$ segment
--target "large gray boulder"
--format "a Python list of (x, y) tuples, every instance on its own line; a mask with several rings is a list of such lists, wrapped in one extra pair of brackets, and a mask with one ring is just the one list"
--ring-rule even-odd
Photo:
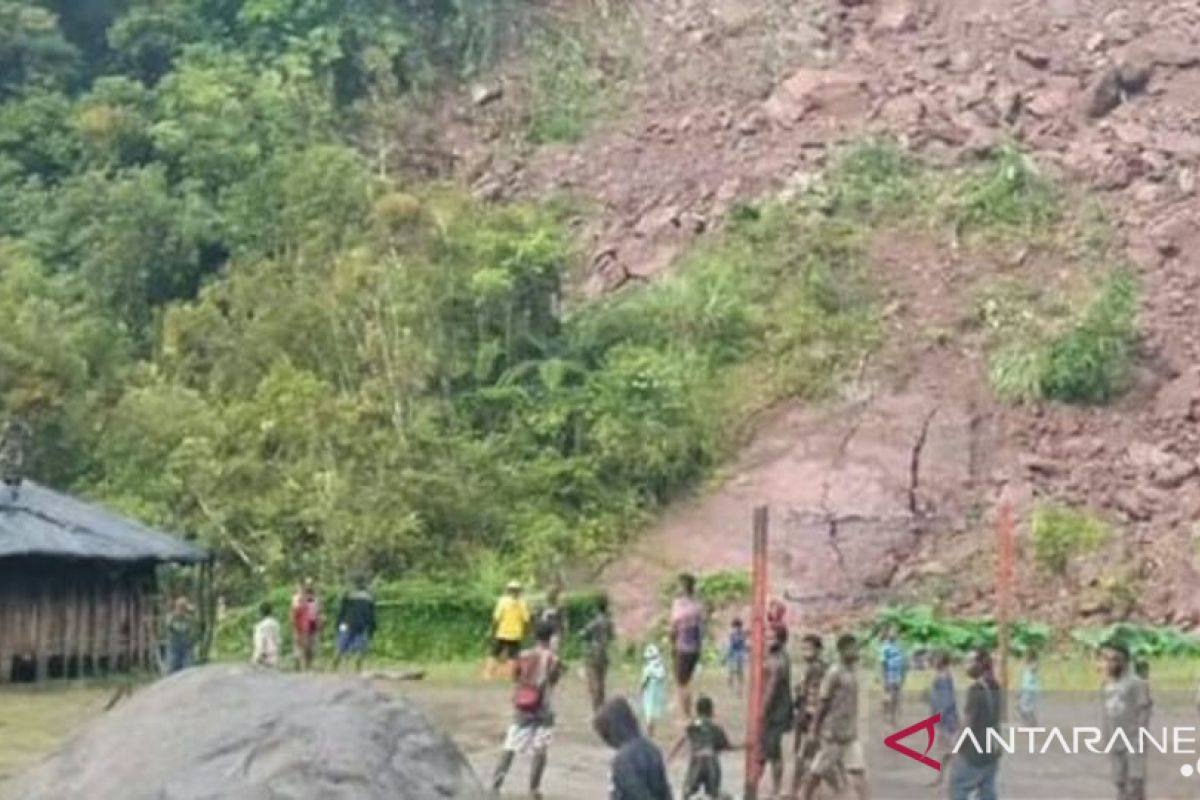
[(27, 800), (481, 800), (484, 795), (471, 769), (455, 745), (418, 710), (375, 689), (364, 681), (279, 673), (244, 667), (217, 666), (188, 670), (140, 690), (67, 742), (58, 752), (16, 782), (9, 796)]

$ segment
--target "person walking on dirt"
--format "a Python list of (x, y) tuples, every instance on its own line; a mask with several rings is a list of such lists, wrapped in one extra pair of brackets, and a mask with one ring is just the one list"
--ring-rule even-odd
[(333, 666), (335, 671), (339, 668), (342, 659), (351, 654), (355, 657), (355, 670), (361, 672), (364, 660), (369, 649), (370, 641), (376, 630), (376, 601), (368, 589), (368, 579), (363, 575), (354, 580), (354, 587), (341, 598), (337, 619), (337, 637), (335, 657)]
[(1001, 688), (994, 676), (991, 655), (985, 649), (976, 652), (966, 672), (972, 681), (967, 693), (963, 716), (964, 728), (970, 729), (972, 737), (962, 739), (958, 758), (954, 759), (954, 770), (951, 777), (950, 792), (951, 800), (968, 800), (973, 796), (981, 800), (997, 800), (996, 783), (1000, 753), (999, 748), (990, 746), (989, 742), (999, 733), (1003, 700)]
[(682, 797), (686, 800), (699, 796), (711, 800), (720, 800), (724, 797), (721, 792), (722, 774), (720, 760), (720, 753), (736, 749), (721, 726), (714, 721), (714, 704), (710, 697), (701, 695), (696, 702), (696, 716), (687, 726), (684, 733), (675, 744), (668, 758), (672, 761), (685, 746), (689, 746), (689, 758)]
[(856, 673), (859, 659), (859, 643), (853, 634), (844, 634), (837, 639), (838, 663), (825, 674), (819, 692), (819, 706), (814, 725), (820, 739), (820, 746), (809, 771), (803, 778), (800, 800), (812, 800), (822, 780), (837, 786), (843, 773), (847, 774), (857, 800), (867, 800), (866, 765), (859, 737), (859, 687)]
[(784, 769), (783, 750), (783, 739), (792, 728), (794, 710), (791, 683), (791, 664), (787, 649), (788, 629), (781, 625), (770, 627), (770, 638), (767, 656), (764, 663), (763, 684), (764, 697), (761, 726), (761, 741), (758, 754), (760, 766), (759, 778), (763, 769), (769, 767), (772, 787), (771, 797), (779, 797), (782, 787)]
[(498, 600), (493, 613), (492, 625), (490, 630), (491, 650), (490, 656), (485, 666), (484, 677), (490, 680), (493, 676), (497, 665), (502, 665), (507, 671), (512, 661), (520, 654), (522, 644), (531, 621), (530, 611), (522, 596), (522, 584), (516, 580), (508, 582), (505, 592)]
[[(1106, 677), (1103, 687), (1104, 742), (1114, 742), (1109, 755), (1118, 800), (1146, 800), (1147, 755), (1139, 750), (1139, 729), (1148, 723), (1151, 709), (1151, 700), (1147, 683), (1132, 673), (1129, 650), (1123, 642), (1113, 641), (1103, 645), (1102, 654)], [(1116, 735), (1118, 730), (1124, 733), (1124, 742)], [(1126, 741), (1132, 745), (1132, 751), (1126, 746)]]
[(292, 599), (290, 611), (293, 639), (293, 653), (297, 671), (306, 671), (312, 668), (315, 657), (320, 627), (320, 606), (313, 580), (309, 578), (300, 583)]
[(808, 771), (819, 747), (819, 743), (815, 723), (819, 708), (820, 689), (825, 674), (828, 668), (822, 657), (823, 642), (819, 635), (809, 633), (802, 638), (798, 679), (796, 683), (793, 700), (794, 704), (795, 731), (793, 744), (794, 764), (792, 787), (792, 797), (798, 795), (804, 776)]
[(166, 621), (167, 639), (167, 674), (173, 674), (191, 666), (193, 657), (195, 617), (191, 604), (185, 596), (178, 596), (175, 601), (173, 608)]
[(597, 597), (595, 614), (581, 632), (580, 636), (585, 643), (585, 659), (584, 664), (588, 690), (592, 705), (593, 714), (598, 712), (605, 702), (607, 673), (609, 665), (609, 649), (615, 637), (614, 625), (608, 611), (610, 601), (605, 593)]
[(607, 702), (596, 716), (593, 725), (596, 732), (607, 745), (616, 751), (611, 767), (609, 800), (672, 800), (673, 796), (662, 754), (650, 740), (642, 735), (633, 709), (625, 699), (618, 697)]
[(260, 606), (260, 620), (255, 626), (253, 633), (253, 645), (252, 664), (277, 669), (280, 662), (280, 625), (273, 615), (271, 603), (263, 602)]
[(680, 577), (680, 593), (673, 601), (670, 617), (671, 643), (680, 712), (689, 720), (692, 715), (691, 684), (702, 654), (703, 629), (705, 613), (703, 605), (696, 597), (696, 581), (693, 575), (685, 574)]
[(1038, 656), (1036, 650), (1030, 649), (1026, 654), (1026, 662), (1022, 672), (1017, 705), (1018, 714), (1024, 727), (1037, 727), (1037, 710), (1041, 689)]
[(948, 773), (953, 756), (953, 748), (959, 732), (959, 716), (949, 654), (943, 651), (934, 654), (933, 663), (936, 672), (929, 690), (930, 711), (932, 715), (940, 715), (940, 722), (936, 724), (935, 738), (942, 748), (939, 759), (942, 766), (933, 785), (938, 787)]
[(567, 633), (566, 617), (560, 601), (561, 595), (561, 590), (557, 585), (547, 591), (546, 603), (538, 613), (537, 618), (539, 622), (543, 622), (551, 626), (554, 631), (551, 644), (552, 648), (557, 653), (561, 652), (561, 644)]
[(561, 662), (551, 646), (554, 629), (548, 624), (540, 621), (535, 629), (535, 646), (519, 655), (514, 672), (515, 686), (513, 695), (514, 719), (507, 732), (501, 756), (493, 775), (492, 786), (493, 796), (498, 796), (516, 755), (520, 753), (531, 752), (530, 790), (532, 797), (538, 800), (542, 797), (540, 789), (548, 759), (548, 750), (553, 737), (555, 718), (552, 706), (551, 695), (561, 676)]
[(880, 658), (883, 688), (883, 704), (884, 718), (890, 726), (894, 727), (897, 722), (903, 689), (909, 665), (907, 655), (898, 641), (896, 627), (888, 626), (884, 632)]

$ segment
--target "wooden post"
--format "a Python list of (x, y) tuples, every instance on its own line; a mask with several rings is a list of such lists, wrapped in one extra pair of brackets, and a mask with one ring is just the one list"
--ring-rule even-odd
[(1000, 506), (998, 525), (996, 590), (997, 608), (999, 670), (997, 679), (1001, 687), (1004, 706), (1002, 713), (1006, 711), (1009, 682), (1010, 626), (1014, 553), (1014, 538), (1012, 509), (1010, 503), (1005, 502)]
[(746, 722), (745, 775), (744, 800), (757, 800), (757, 789), (762, 769), (759, 757), (762, 734), (761, 728), (764, 697), (763, 675), (766, 643), (766, 613), (768, 581), (767, 567), (768, 561), (768, 507), (762, 505), (754, 510), (753, 527), (752, 599), (753, 605), (751, 616), (751, 654), (749, 666), (749, 695)]
[(77, 615), (79, 590), (77, 582), (78, 577), (73, 569), (67, 573), (68, 577), (64, 589), (63, 603), (64, 607), (64, 619), (61, 652), (63, 664), (62, 671), (62, 676), (65, 680), (71, 677), (71, 664), (75, 653), (78, 634), (78, 620)]
[(20, 635), (18, 624), (17, 609), (19, 593), (13, 585), (14, 582), (5, 577), (0, 583), (0, 684), (9, 683), (13, 655), (12, 651), (16, 637)]
[(52, 623), (52, 584), (48, 581), (40, 583), (38, 594), (36, 632), (34, 646), (35, 676), (35, 682), (40, 683), (47, 677)]

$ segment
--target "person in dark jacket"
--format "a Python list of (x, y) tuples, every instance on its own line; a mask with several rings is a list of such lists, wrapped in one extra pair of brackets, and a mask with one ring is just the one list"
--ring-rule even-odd
[(361, 576), (355, 579), (355, 588), (342, 597), (337, 618), (337, 636), (334, 669), (337, 670), (343, 658), (352, 653), (356, 660), (356, 670), (360, 672), (371, 640), (376, 628), (376, 604), (374, 598), (368, 589), (368, 580)]
[(672, 793), (661, 752), (654, 744), (642, 735), (635, 713), (626, 699), (618, 697), (607, 702), (595, 717), (594, 728), (602, 740), (616, 751), (611, 768), (609, 800), (672, 800)]

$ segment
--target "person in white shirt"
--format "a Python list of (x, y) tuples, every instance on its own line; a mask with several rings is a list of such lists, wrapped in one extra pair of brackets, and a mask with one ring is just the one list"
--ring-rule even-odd
[(281, 632), (279, 622), (273, 617), (271, 604), (265, 601), (260, 607), (262, 618), (254, 627), (252, 664), (273, 668), (279, 668)]

